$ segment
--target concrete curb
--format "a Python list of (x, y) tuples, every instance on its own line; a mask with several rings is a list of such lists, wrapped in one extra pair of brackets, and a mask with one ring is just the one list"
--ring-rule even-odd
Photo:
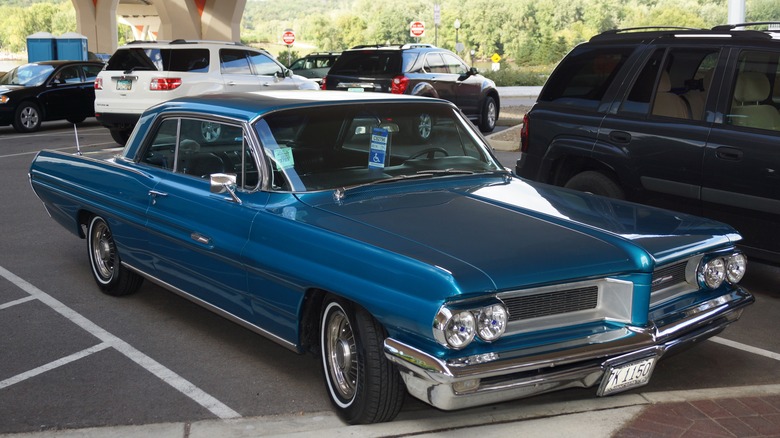
[[(175, 423), (52, 431), (6, 435), (1, 436), (16, 438), (132, 438), (139, 436), (153, 436), (163, 438), (201, 438), (218, 436), (223, 438), (278, 437), (302, 437), (316, 434), (320, 438), (343, 437), (379, 437), (413, 435), (417, 437), (445, 437), (488, 434), (501, 436), (592, 437), (609, 436), (622, 428), (640, 414), (647, 407), (655, 404), (708, 399), (780, 395), (780, 384), (724, 388), (717, 388), (682, 391), (653, 392), (618, 395), (609, 397), (540, 404), (533, 404), (533, 399), (457, 412), (443, 412), (431, 408), (418, 411), (404, 412), (394, 422), (360, 426), (347, 426), (332, 412), (246, 418), (231, 420), (208, 420), (191, 423)], [(469, 429), (460, 434), (453, 430)]]

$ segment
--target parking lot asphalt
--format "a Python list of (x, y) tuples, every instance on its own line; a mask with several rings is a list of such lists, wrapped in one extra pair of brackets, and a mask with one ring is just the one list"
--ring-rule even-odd
[[(231, 437), (274, 436), (462, 436), (486, 433), (538, 436), (762, 436), (780, 435), (780, 339), (775, 321), (780, 310), (780, 268), (752, 262), (744, 283), (756, 296), (757, 303), (746, 310), (743, 319), (716, 338), (678, 356), (660, 362), (649, 385), (627, 393), (598, 399), (591, 390), (577, 389), (487, 407), (456, 412), (442, 412), (410, 399), (395, 422), (368, 426), (346, 426), (329, 410), (316, 359), (291, 353), (151, 284), (133, 297), (118, 299), (98, 294), (88, 271), (83, 242), (59, 229), (45, 213), (27, 185), (26, 170), (36, 151), (45, 148), (75, 150), (73, 127), (52, 122), (41, 133), (22, 135), (0, 126), (0, 196), (4, 207), (0, 212), (6, 239), (0, 258), (0, 400), (0, 435), (39, 437), (126, 437), (148, 435), (167, 437), (219, 436)], [(80, 146), (87, 152), (116, 147), (107, 132), (90, 120), (79, 128)], [(515, 161), (516, 151), (497, 151), (500, 160), (509, 167)]]

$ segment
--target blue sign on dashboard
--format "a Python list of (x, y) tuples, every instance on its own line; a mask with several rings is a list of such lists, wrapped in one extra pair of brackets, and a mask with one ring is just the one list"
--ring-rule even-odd
[(380, 128), (373, 128), (371, 138), (369, 153), (369, 167), (380, 168), (384, 168), (388, 142), (389, 134), (387, 130)]

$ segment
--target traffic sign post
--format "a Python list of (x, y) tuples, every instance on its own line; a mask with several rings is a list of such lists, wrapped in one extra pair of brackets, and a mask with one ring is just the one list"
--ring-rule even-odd
[(425, 23), (421, 21), (414, 21), (410, 23), (410, 36), (418, 39), (425, 35)]
[(289, 28), (285, 29), (282, 35), (282, 40), (288, 49), (288, 60), (287, 64), (288, 66), (292, 63), (291, 48), (295, 40), (295, 34), (293, 30)]

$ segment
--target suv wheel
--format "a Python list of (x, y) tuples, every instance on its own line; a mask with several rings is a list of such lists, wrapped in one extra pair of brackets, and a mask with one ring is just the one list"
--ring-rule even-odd
[(495, 99), (490, 96), (487, 96), (484, 101), (479, 128), (483, 132), (491, 132), (494, 130), (498, 116), (498, 110)]
[(110, 133), (112, 138), (115, 142), (121, 146), (124, 146), (127, 142), (129, 138), (131, 131), (126, 129), (110, 129)]
[(572, 189), (617, 199), (625, 199), (625, 195), (620, 186), (609, 177), (597, 171), (584, 171), (571, 178), (565, 185), (566, 188)]

